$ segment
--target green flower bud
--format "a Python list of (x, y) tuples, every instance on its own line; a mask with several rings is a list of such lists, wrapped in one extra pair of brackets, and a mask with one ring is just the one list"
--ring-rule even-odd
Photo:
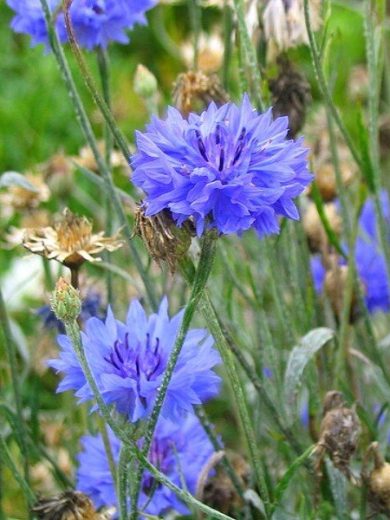
[(144, 99), (148, 99), (156, 95), (158, 90), (158, 86), (157, 81), (155, 77), (146, 67), (141, 64), (140, 63), (137, 67), (134, 78), (134, 90), (138, 95)]
[(81, 312), (81, 302), (78, 290), (71, 286), (64, 278), (60, 277), (56, 284), (55, 290), (53, 291), (51, 299), (51, 307), (57, 318), (65, 323), (69, 323), (75, 321)]

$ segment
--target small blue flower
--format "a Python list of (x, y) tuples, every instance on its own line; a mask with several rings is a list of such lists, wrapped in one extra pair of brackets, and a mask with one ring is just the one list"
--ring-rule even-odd
[[(92, 317), (101, 317), (102, 305), (101, 295), (97, 293), (90, 293), (83, 299), (81, 308), (80, 319), (82, 323), (83, 323)], [(49, 305), (45, 305), (36, 310), (36, 314), (43, 320), (43, 326), (47, 329), (57, 329), (58, 333), (65, 334), (65, 328), (62, 321), (57, 318)]]
[[(145, 12), (156, 4), (158, 0), (73, 0), (70, 9), (71, 18), (76, 38), (80, 46), (90, 50), (97, 47), (106, 47), (112, 41), (124, 44), (129, 42), (126, 32), (134, 27), (138, 23), (146, 23)], [(16, 13), (10, 25), (15, 32), (31, 35), (32, 46), (42, 43), (49, 48), (48, 35), (45, 19), (40, 0), (7, 0), (7, 3)], [(55, 22), (57, 31), (62, 44), (68, 40), (65, 24), (64, 15), (61, 9), (61, 0), (48, 0), (51, 12), (56, 14)]]
[[(119, 412), (127, 416), (130, 421), (134, 422), (147, 416), (152, 408), (172, 349), (182, 321), (183, 311), (170, 319), (168, 315), (168, 303), (164, 297), (157, 314), (153, 314), (148, 317), (139, 302), (134, 299), (129, 308), (126, 324), (115, 319), (110, 308), (104, 322), (96, 318), (89, 319), (82, 334), (82, 342), (90, 366), (101, 393), (107, 404), (114, 404)], [(201, 404), (218, 394), (220, 379), (212, 369), (220, 362), (219, 354), (213, 347), (213, 340), (204, 329), (193, 329), (188, 332), (165, 398), (162, 415), (168, 418), (176, 419), (185, 413), (193, 411), (193, 405)], [(50, 360), (48, 365), (65, 375), (58, 388), (59, 392), (73, 390), (81, 402), (93, 400), (93, 393), (85, 379), (68, 337), (63, 335), (58, 337), (58, 342), (61, 347), (60, 359)]]
[[(177, 486), (183, 489), (183, 484), (190, 493), (195, 494), (198, 480), (205, 465), (215, 450), (195, 415), (189, 415), (177, 423), (160, 419), (156, 429), (149, 456), (149, 460)], [(102, 437), (86, 436), (81, 439), (84, 450), (78, 456), (79, 465), (76, 488), (89, 496), (97, 508), (105, 506), (110, 507), (117, 507), (117, 500), (114, 483), (111, 474)], [(171, 511), (175, 511), (183, 515), (189, 514), (189, 510), (176, 496), (172, 491), (156, 482), (149, 472), (145, 472), (142, 484), (142, 490), (139, 502), (139, 509), (151, 515), (163, 515)], [(120, 442), (109, 429), (109, 435), (114, 461), (118, 464), (120, 448)]]
[(212, 102), (202, 115), (190, 114), (188, 120), (184, 119), (177, 109), (170, 107), (165, 121), (154, 116), (145, 133), (136, 132), (138, 152), (132, 157), (133, 183), (146, 193), (146, 215), (154, 215), (165, 209), (169, 209), (178, 226), (191, 217), (194, 221), (198, 236), (207, 228), (215, 228), (222, 234), (235, 233), (239, 234), (252, 227), (262, 236), (279, 232), (278, 215), (298, 220), (299, 214), (293, 201), (312, 180), (307, 163), (307, 150), (303, 145), (303, 138), (296, 141), (286, 139), (288, 124), (288, 117), (273, 118), (271, 109), (260, 115), (252, 107), (248, 97), (244, 96), (241, 106), (228, 103), (219, 108)]

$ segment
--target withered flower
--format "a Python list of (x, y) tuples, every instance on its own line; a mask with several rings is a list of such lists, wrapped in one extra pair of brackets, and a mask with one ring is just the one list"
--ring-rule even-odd
[(228, 101), (228, 96), (221, 84), (217, 75), (207, 75), (202, 72), (189, 71), (189, 72), (180, 74), (177, 79), (174, 85), (173, 98), (174, 104), (185, 118), (191, 112), (201, 112), (213, 101), (219, 106)]
[[(340, 321), (343, 312), (344, 298), (347, 282), (349, 267), (346, 265), (340, 265), (338, 255), (331, 255), (328, 260), (329, 264), (325, 277), (324, 286), (325, 292), (328, 298), (335, 316), (336, 320)], [(350, 303), (349, 322), (353, 324), (359, 316), (359, 311), (358, 298), (355, 290), (352, 294), (352, 298)]]
[[(367, 486), (368, 492), (368, 501), (373, 511), (374, 515), (378, 514), (382, 514), (389, 518), (390, 518), (390, 464), (385, 461), (379, 450), (378, 442), (373, 442), (368, 448), (363, 461), (362, 470), (362, 481)], [(373, 459), (374, 466), (370, 473), (367, 472), (367, 467), (371, 459)]]
[[(308, 242), (309, 247), (312, 252), (326, 253), (329, 249), (329, 241), (315, 204), (311, 202), (308, 206), (303, 217), (303, 226)], [(342, 220), (337, 210), (336, 205), (332, 203), (324, 204), (324, 212), (331, 227), (337, 236), (340, 236), (342, 229)]]
[[(204, 503), (226, 515), (233, 516), (243, 509), (244, 503), (230, 477), (220, 464), (214, 476), (210, 477), (198, 491), (197, 495)], [(250, 476), (251, 471), (248, 462), (239, 454), (234, 452), (230, 452), (226, 455), (238, 480), (239, 484), (243, 492), (249, 488)], [(225, 456), (225, 452), (217, 452), (220, 453)], [(220, 462), (221, 457), (215, 461)], [(207, 475), (210, 471), (210, 468), (208, 468)]]
[(304, 76), (297, 70), (293, 66), (287, 59), (280, 58), (278, 61), (280, 69), (279, 74), (276, 78), (269, 81), (269, 85), (272, 96), (273, 113), (274, 117), (284, 116), (288, 116), (289, 120), (289, 132), (288, 136), (294, 139), (304, 125), (307, 107), (311, 101), (311, 92), (310, 85)]
[(85, 494), (77, 491), (67, 491), (65, 492), (50, 498), (41, 499), (33, 506), (32, 511), (40, 520), (102, 520), (108, 517), (96, 511), (92, 502)]
[(166, 261), (172, 274), (175, 272), (178, 260), (184, 256), (188, 250), (191, 244), (191, 238), (194, 234), (194, 230), (189, 220), (180, 228), (176, 226), (169, 213), (169, 211), (165, 210), (154, 216), (150, 217), (145, 216), (144, 209), (142, 205), (137, 208), (135, 215), (135, 225), (134, 234), (140, 237), (144, 242), (148, 252), (154, 261), (158, 263)]
[(16, 211), (24, 210), (29, 211), (35, 209), (43, 202), (48, 201), (50, 194), (49, 188), (40, 174), (27, 173), (24, 176), (33, 189), (30, 190), (20, 185), (11, 185), (5, 192), (0, 194), (0, 203), (3, 211), (5, 209), (6, 215), (12, 215)]
[[(221, 68), (224, 54), (224, 45), (221, 36), (215, 32), (210, 34), (202, 33), (200, 35), (198, 45), (197, 64), (197, 68), (205, 73), (215, 73)], [(191, 69), (194, 65), (194, 48), (193, 41), (187, 41), (182, 45), (181, 50), (184, 61), (188, 69)]]
[(94, 262), (101, 260), (95, 256), (104, 251), (112, 252), (118, 249), (123, 245), (122, 241), (118, 239), (118, 232), (112, 237), (105, 237), (104, 232), (92, 233), (92, 223), (85, 217), (79, 217), (73, 214), (67, 207), (63, 212), (61, 219), (55, 223), (53, 227), (46, 227), (26, 230), (23, 241), (23, 246), (31, 252), (45, 257), (49, 259), (53, 259), (72, 269), (78, 269), (85, 261)]
[(350, 460), (356, 449), (361, 429), (359, 419), (354, 408), (349, 408), (344, 401), (343, 396), (339, 391), (328, 391), (325, 397), (323, 407), (323, 417), (320, 430), (320, 437), (316, 447), (316, 457), (317, 455), (316, 467), (317, 473), (321, 474), (320, 469), (324, 455), (328, 455), (337, 469), (353, 482), (355, 481), (350, 469)]

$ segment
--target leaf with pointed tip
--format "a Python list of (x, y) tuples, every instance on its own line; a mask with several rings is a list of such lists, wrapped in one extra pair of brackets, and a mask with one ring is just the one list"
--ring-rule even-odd
[(296, 404), (297, 390), (301, 380), (304, 370), (308, 363), (321, 348), (333, 338), (335, 332), (331, 329), (322, 327), (314, 329), (304, 336), (298, 345), (294, 347), (290, 354), (284, 378), (285, 400), (287, 411), (291, 419), (296, 408)]

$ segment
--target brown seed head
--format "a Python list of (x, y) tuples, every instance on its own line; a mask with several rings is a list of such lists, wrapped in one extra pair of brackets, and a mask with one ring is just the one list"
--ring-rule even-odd
[(33, 506), (32, 511), (40, 520), (97, 520), (101, 518), (99, 514), (96, 511), (91, 500), (83, 493), (76, 491), (68, 491), (50, 498), (41, 499)]
[(228, 95), (224, 90), (216, 74), (207, 75), (202, 72), (189, 71), (189, 72), (180, 74), (174, 84), (173, 97), (174, 104), (184, 117), (187, 117), (190, 112), (202, 112), (213, 100), (218, 106), (228, 101)]
[(358, 417), (354, 409), (347, 407), (343, 401), (343, 397), (341, 393), (336, 391), (326, 393), (324, 404), (324, 416), (321, 423), (319, 440), (317, 444), (317, 453), (320, 462), (325, 452), (330, 457), (336, 467), (349, 478), (351, 478), (351, 474), (349, 466), (351, 458), (356, 449), (361, 429)]
[(21, 186), (15, 185), (10, 186), (5, 192), (0, 194), (0, 203), (4, 212), (11, 215), (14, 211), (19, 211), (23, 210), (28, 211), (32, 210), (38, 207), (42, 202), (46, 202), (50, 196), (50, 192), (49, 188), (43, 179), (41, 175), (29, 173), (25, 174), (26, 180), (31, 184), (34, 189), (32, 191)]
[[(328, 298), (335, 316), (336, 320), (340, 320), (343, 312), (345, 290), (347, 283), (349, 268), (347, 265), (340, 265), (339, 260), (337, 255), (331, 256), (330, 267), (326, 273), (325, 277), (324, 286), (325, 293)], [(349, 319), (352, 324), (359, 316), (359, 308), (357, 294), (353, 291), (350, 307)]]
[(288, 116), (289, 120), (289, 130), (288, 137), (294, 138), (303, 127), (305, 120), (306, 110), (311, 101), (311, 92), (309, 83), (303, 75), (295, 69), (289, 61), (285, 59), (279, 59), (280, 72), (277, 78), (269, 81), (269, 85), (272, 95), (273, 113), (274, 117), (283, 116)]
[(95, 262), (101, 260), (94, 256), (105, 250), (111, 252), (116, 250), (123, 246), (123, 242), (118, 237), (118, 232), (112, 237), (104, 237), (104, 232), (92, 233), (92, 223), (85, 217), (79, 217), (73, 214), (69, 209), (65, 209), (60, 220), (53, 227), (49, 227), (34, 229), (26, 229), (23, 241), (23, 246), (33, 253), (44, 256), (49, 259), (54, 259), (70, 268), (77, 268), (86, 261)]
[[(385, 461), (379, 450), (379, 446), (377, 442), (373, 442), (368, 448), (363, 460), (362, 477), (364, 483), (368, 489), (368, 501), (375, 515), (376, 514), (383, 514), (390, 518), (390, 464)], [(373, 468), (369, 474), (366, 471), (370, 461), (373, 461)]]
[[(315, 203), (310, 203), (305, 212), (303, 219), (303, 226), (308, 242), (309, 247), (312, 252), (318, 252), (323, 253), (329, 250), (329, 243), (327, 235), (319, 215)], [(329, 203), (324, 206), (325, 215), (332, 229), (338, 237), (341, 233), (342, 229), (342, 220), (337, 210), (336, 204)]]
[[(224, 469), (220, 466), (217, 470), (216, 475), (208, 479), (204, 487), (202, 496), (200, 497), (203, 502), (217, 510), (223, 513), (233, 517), (243, 508), (244, 504), (234, 485)], [(243, 457), (237, 453), (231, 452), (227, 456), (232, 467), (238, 478), (240, 484), (244, 491), (249, 487), (250, 475), (250, 467)]]
[(168, 264), (171, 273), (175, 272), (178, 260), (184, 256), (191, 244), (191, 238), (194, 233), (192, 224), (188, 221), (180, 228), (177, 227), (171, 217), (169, 211), (165, 210), (154, 216), (150, 217), (145, 216), (145, 209), (142, 205), (137, 208), (135, 216), (135, 234), (139, 236), (144, 242), (149, 254), (157, 263), (164, 262)]

